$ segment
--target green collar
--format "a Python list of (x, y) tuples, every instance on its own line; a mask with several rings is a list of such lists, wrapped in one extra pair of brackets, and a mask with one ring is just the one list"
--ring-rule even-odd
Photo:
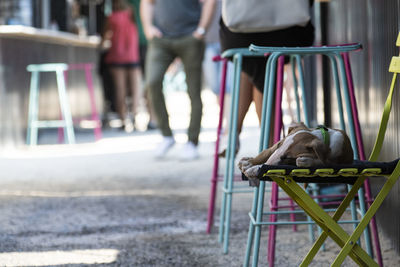
[(318, 129), (320, 130), (325, 144), (329, 146), (330, 142), (329, 134), (328, 132), (328, 128), (326, 126), (322, 125), (318, 125), (317, 128)]

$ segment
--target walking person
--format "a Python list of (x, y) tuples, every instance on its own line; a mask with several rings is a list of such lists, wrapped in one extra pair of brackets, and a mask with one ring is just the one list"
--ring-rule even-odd
[(151, 100), (157, 120), (157, 124), (164, 138), (157, 148), (155, 155), (158, 158), (163, 158), (175, 143), (172, 131), (170, 127), (168, 113), (165, 102), (162, 85), (163, 78), (166, 71), (175, 58), (179, 57), (183, 63), (186, 76), (187, 90), (191, 103), (191, 112), (190, 123), (188, 129), (188, 141), (182, 150), (181, 159), (186, 160), (191, 160), (195, 159), (199, 156), (197, 147), (201, 125), (202, 111), (201, 91), (202, 63), (204, 52), (204, 41), (203, 39), (214, 12), (215, 0), (141, 0), (141, 16), (144, 30), (146, 37), (149, 41), (146, 59), (146, 75), (145, 80), (146, 86), (149, 91)]
[(117, 112), (122, 122), (122, 127), (125, 131), (129, 131), (133, 130), (133, 124), (128, 115), (128, 111), (126, 99), (127, 91), (130, 90), (132, 97), (132, 113), (134, 121), (141, 96), (141, 91), (142, 75), (140, 67), (139, 44), (139, 37), (135, 17), (133, 11), (124, 0), (112, 0), (112, 7), (113, 10), (110, 16), (107, 18), (102, 40), (102, 46), (106, 40), (111, 40), (111, 46), (106, 56), (105, 60), (109, 67), (115, 86), (116, 106)]

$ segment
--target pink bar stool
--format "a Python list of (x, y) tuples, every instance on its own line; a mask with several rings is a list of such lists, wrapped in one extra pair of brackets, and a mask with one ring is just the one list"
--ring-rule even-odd
[[(94, 130), (95, 141), (101, 140), (102, 136), (101, 123), (96, 106), (96, 105), (93, 82), (92, 71), (94, 67), (94, 63), (79, 63), (75, 64), (68, 64), (68, 69), (64, 72), (64, 76), (66, 83), (68, 79), (68, 72), (72, 70), (84, 71), (90, 101), (91, 111), (91, 117), (92, 121), (96, 123)], [(64, 139), (63, 132), (59, 128), (58, 135), (59, 142)]]

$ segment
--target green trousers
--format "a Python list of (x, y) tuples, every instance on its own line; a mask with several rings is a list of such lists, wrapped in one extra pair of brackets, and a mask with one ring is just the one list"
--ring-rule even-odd
[(145, 77), (146, 89), (149, 93), (152, 106), (157, 119), (159, 129), (161, 130), (163, 136), (172, 136), (172, 132), (169, 123), (169, 118), (162, 86), (163, 78), (166, 71), (175, 58), (179, 57), (183, 63), (186, 76), (187, 90), (191, 103), (191, 113), (190, 122), (188, 130), (188, 140), (197, 145), (201, 126), (202, 110), (201, 92), (202, 66), (202, 62), (204, 54), (204, 42), (190, 35), (177, 38), (155, 38), (149, 42), (146, 58), (146, 64)]

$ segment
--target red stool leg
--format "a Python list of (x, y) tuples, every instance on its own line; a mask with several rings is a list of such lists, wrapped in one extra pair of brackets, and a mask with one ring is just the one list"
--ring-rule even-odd
[[(360, 160), (366, 160), (360, 124), (358, 117), (358, 112), (356, 100), (354, 92), (354, 83), (353, 83), (351, 67), (348, 53), (341, 53), (344, 60), (345, 65), (345, 69), (348, 83), (349, 93), (351, 104), (352, 113), (354, 124), (356, 137)], [(371, 229), (374, 241), (376, 257), (379, 265), (383, 267), (383, 262), (380, 244), (376, 221), (375, 216), (370, 220)], [(366, 200), (368, 207), (370, 206), (372, 199), (370, 184), (368, 178), (364, 182), (365, 193), (366, 195)]]
[(220, 88), (220, 96), (219, 103), (220, 109), (219, 116), (219, 120), (217, 128), (217, 137), (215, 146), (214, 159), (214, 163), (211, 181), (211, 188), (209, 204), (208, 213), (207, 226), (206, 233), (210, 233), (213, 225), (214, 219), (214, 215), (216, 195), (218, 179), (218, 173), (219, 159), (218, 155), (219, 151), (219, 146), (223, 120), (224, 102), (226, 86), (227, 63), (228, 63), (226, 59), (223, 59), (222, 75), (221, 79)]
[[(280, 140), (280, 134), (282, 127), (282, 111), (281, 107), (283, 88), (283, 78), (284, 62), (284, 58), (282, 55), (278, 60), (277, 82), (276, 87), (275, 113), (274, 128), (274, 144)], [(276, 229), (276, 225), (269, 225), (268, 251), (268, 258), (269, 266), (272, 267), (274, 266), (275, 251)], [(278, 205), (279, 192), (278, 187), (276, 183), (272, 183), (271, 200), (271, 211), (277, 211)], [(277, 222), (277, 215), (273, 213), (270, 217), (270, 222)]]
[(96, 127), (95, 125), (94, 131), (95, 139), (97, 140), (101, 139), (102, 135), (101, 124), (97, 111), (93, 85), (92, 72), (93, 64), (89, 63), (85, 63), (87, 64), (84, 64), (85, 76), (89, 95), (91, 108), (91, 114), (92, 120), (96, 122)]

